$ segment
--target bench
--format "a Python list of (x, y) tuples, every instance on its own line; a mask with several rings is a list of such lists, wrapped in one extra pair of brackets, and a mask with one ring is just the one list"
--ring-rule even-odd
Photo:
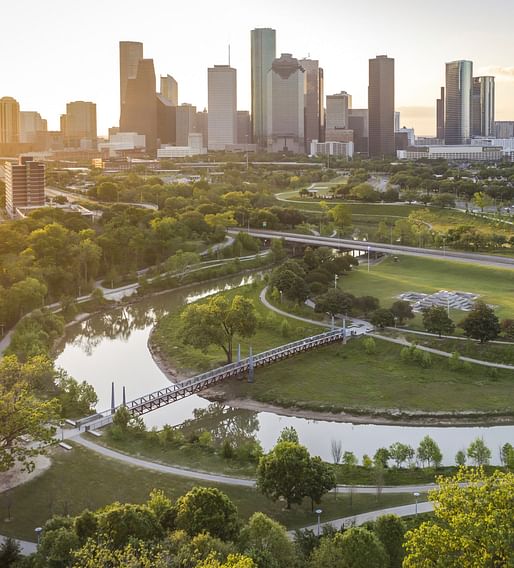
[(64, 449), (68, 451), (72, 450), (74, 448), (68, 444), (64, 442), (59, 442), (59, 446)]
[(92, 435), (96, 437), (101, 437), (102, 435), (102, 433), (100, 431), (96, 430), (88, 430), (87, 432)]

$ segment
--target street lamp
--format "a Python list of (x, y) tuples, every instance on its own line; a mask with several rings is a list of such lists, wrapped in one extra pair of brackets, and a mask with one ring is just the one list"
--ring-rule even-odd
[(339, 275), (335, 274), (334, 277), (334, 286), (335, 290), (337, 288), (337, 284), (339, 277)]
[(418, 499), (420, 495), (420, 493), (418, 492), (414, 492), (413, 495), (415, 498), (415, 514), (416, 518), (418, 514)]
[(318, 538), (320, 535), (320, 531), (321, 527), (320, 522), (320, 517), (323, 511), (320, 509), (316, 509), (315, 512), (317, 516), (317, 532)]
[(368, 259), (368, 263), (367, 268), (368, 274), (370, 271), (370, 246), (367, 247)]
[(43, 529), (41, 528), (43, 527), (38, 527), (34, 529), (36, 534), (37, 540), (37, 544), (39, 547), (40, 541), (41, 533)]
[(280, 298), (280, 303), (282, 303), (283, 295), (283, 291), (281, 290), (279, 290)]

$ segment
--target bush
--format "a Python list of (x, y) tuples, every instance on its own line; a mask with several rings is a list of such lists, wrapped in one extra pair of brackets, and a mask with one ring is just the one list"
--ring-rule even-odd
[(376, 351), (376, 344), (375, 340), (371, 337), (367, 337), (362, 341), (365, 350), (368, 355), (373, 355)]
[(224, 459), (230, 459), (234, 458), (235, 453), (231, 442), (227, 439), (225, 439), (223, 443), (222, 448), (221, 454)]
[(459, 353), (455, 351), (456, 352), (452, 352), (450, 359), (448, 361), (449, 368), (453, 371), (458, 371), (462, 369), (463, 365)]

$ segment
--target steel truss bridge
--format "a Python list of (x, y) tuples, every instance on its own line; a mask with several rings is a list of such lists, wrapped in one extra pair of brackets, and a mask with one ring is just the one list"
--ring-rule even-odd
[(266, 366), (304, 352), (342, 340), (350, 333), (341, 327), (336, 329), (277, 347), (248, 357), (227, 365), (223, 366), (171, 385), (117, 406), (112, 404), (111, 408), (103, 412), (78, 420), (77, 425), (79, 429), (94, 430), (112, 423), (113, 416), (118, 408), (125, 406), (133, 417), (138, 417), (192, 395), (196, 394), (230, 378), (239, 378), (247, 375), (249, 383), (253, 381), (253, 368)]

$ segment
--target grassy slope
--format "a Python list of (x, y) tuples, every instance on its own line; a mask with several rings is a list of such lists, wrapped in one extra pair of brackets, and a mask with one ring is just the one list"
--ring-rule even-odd
[[(70, 453), (57, 449), (52, 467), (41, 475), (9, 492), (11, 503), (11, 522), (6, 521), (5, 493), (2, 500), (2, 514), (0, 518), (0, 534), (16, 536), (23, 539), (34, 540), (34, 528), (41, 525), (53, 514), (77, 514), (85, 508), (95, 509), (116, 500), (123, 502), (141, 502), (146, 500), (150, 491), (155, 488), (160, 488), (175, 499), (199, 483), (189, 479), (140, 469), (105, 458), (76, 445)], [(246, 519), (255, 511), (261, 511), (273, 517), (290, 528), (299, 527), (315, 523), (316, 519), (310, 508), (310, 502), (306, 499), (301, 506), (296, 506), (290, 511), (284, 511), (282, 502), (273, 503), (252, 489), (221, 485), (220, 487), (236, 504), (242, 517)], [(331, 494), (322, 499), (323, 521), (375, 509), (413, 502), (412, 495), (401, 495), (382, 495), (378, 501), (376, 495), (354, 495), (352, 509), (349, 496), (338, 496), (337, 502)]]

